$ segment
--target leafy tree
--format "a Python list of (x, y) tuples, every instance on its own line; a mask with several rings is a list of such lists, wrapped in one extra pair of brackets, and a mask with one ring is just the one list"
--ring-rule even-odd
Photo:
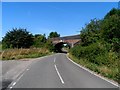
[(103, 21), (100, 20), (95, 19), (91, 20), (89, 24), (87, 24), (85, 28), (83, 28), (80, 35), (81, 41), (82, 43), (81, 44), (85, 46), (89, 45), (90, 44), (95, 42), (100, 39), (100, 35), (99, 35), (101, 23)]
[(61, 35), (56, 32), (51, 32), (48, 37), (49, 38), (60, 37), (60, 36)]
[(113, 15), (103, 21), (102, 28), (101, 33), (102, 31), (102, 37), (103, 37), (106, 42), (107, 40), (107, 42), (112, 44), (115, 51), (120, 51), (120, 33), (119, 35), (120, 31), (120, 15), (119, 17), (116, 13), (115, 15)]
[(105, 16), (104, 19), (108, 19), (110, 17), (114, 15), (116, 15), (120, 16), (120, 10), (115, 8), (114, 8), (108, 12)]
[(33, 43), (33, 35), (29, 33), (26, 29), (18, 28), (20, 29), (14, 28), (12, 30), (6, 33), (5, 38), (4, 36), (2, 42), (3, 46), (2, 44), (3, 48), (29, 48)]
[(32, 46), (39, 47), (43, 47), (46, 42), (46, 38), (45, 35), (37, 34), (35, 34), (34, 37), (34, 45)]
[(110, 41), (114, 38), (116, 38), (120, 39), (120, 33), (119, 35), (120, 31), (120, 16), (119, 16), (115, 14), (116, 15), (113, 15), (103, 21), (102, 26), (102, 34), (106, 41)]
[[(113, 72), (110, 73), (110, 72), (103, 71), (99, 68), (96, 67), (104, 67), (104, 66), (108, 68), (108, 70), (112, 71), (114, 69), (118, 69), (119, 65), (118, 64), (120, 60), (120, 10), (115, 8), (108, 12), (102, 20), (93, 20), (83, 28), (80, 35), (81, 39), (81, 44), (74, 47), (69, 50), (70, 54), (74, 55), (72, 56), (78, 59), (77, 62), (81, 62), (82, 60), (82, 64), (84, 62), (84, 66), (85, 65), (91, 69), (106, 76), (115, 80), (119, 83), (120, 83), (119, 70), (117, 70)], [(87, 62), (89, 63), (85, 64)], [(81, 61), (78, 61), (79, 60)]]

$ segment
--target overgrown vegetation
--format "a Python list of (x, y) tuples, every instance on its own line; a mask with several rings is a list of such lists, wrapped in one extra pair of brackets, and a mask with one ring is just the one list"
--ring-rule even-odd
[[(25, 29), (19, 28), (20, 29), (16, 28), (11, 29), (13, 30), (7, 32), (5, 36), (4, 38), (3, 36), (2, 43), (3, 44), (0, 44), (1, 49), (0, 56), (1, 54), (1, 59), (4, 60), (11, 60), (15, 59), (28, 58), (40, 57), (41, 56), (47, 55), (54, 51), (54, 47), (51, 40), (48, 37), (47, 39), (44, 33), (44, 35), (40, 34), (37, 34), (33, 35)], [(49, 35), (49, 37), (56, 37), (61, 36), (56, 32), (51, 32)]]
[(12, 28), (14, 29), (6, 33), (5, 37), (3, 37), (2, 44), (3, 48), (29, 48), (33, 43), (33, 35), (30, 33), (25, 29), (20, 29), (22, 28), (16, 29), (18, 28)]
[[(82, 30), (80, 34), (81, 41), (80, 45), (78, 45), (70, 49), (69, 54), (70, 52), (70, 57), (76, 62), (81, 64), (86, 67), (87, 67), (92, 70), (116, 81), (120, 83), (120, 75), (119, 71), (120, 67), (119, 62), (120, 64), (120, 10), (115, 8), (113, 9), (105, 15), (105, 17), (101, 20), (94, 19), (89, 22)], [(0, 48), (4, 50), (0, 53), (0, 55), (2, 60), (9, 60), (27, 58), (33, 58), (42, 56), (50, 54), (50, 52), (56, 51), (60, 49), (59, 48), (61, 49), (62, 45), (58, 45), (58, 47), (54, 47), (50, 38), (57, 37), (61, 37), (59, 36), (61, 35), (56, 32), (51, 32), (48, 37), (47, 39), (44, 33), (44, 35), (40, 34), (37, 34), (33, 35), (25, 29), (21, 28), (13, 28), (12, 30), (6, 33), (5, 37), (3, 37), (2, 42), (2, 46), (0, 43)]]
[(2, 44), (0, 44), (0, 53), (2, 50)]
[(22, 49), (24, 48), (19, 49), (15, 48), (17, 49), (8, 49), (7, 51), (7, 49), (2, 52), (2, 60), (16, 60), (26, 58), (35, 58), (47, 55), (51, 54), (50, 53), (47, 49), (43, 48), (34, 48)]
[(120, 67), (118, 63), (120, 63), (120, 33), (119, 35), (120, 29), (120, 10), (115, 8), (108, 12), (102, 20), (93, 19), (90, 23), (85, 26), (85, 28), (83, 28), (80, 34), (81, 42), (81, 44), (70, 49), (69, 54), (70, 52), (70, 57), (74, 58), (74, 59), (76, 62), (81, 64), (97, 72), (120, 83), (120, 75), (119, 71)]

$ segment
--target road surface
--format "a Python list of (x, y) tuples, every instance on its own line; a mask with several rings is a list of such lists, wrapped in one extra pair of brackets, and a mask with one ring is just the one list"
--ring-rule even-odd
[(41, 59), (36, 61), (36, 62), (32, 64), (29, 68), (26, 69), (24, 73), (19, 76), (19, 78), (18, 78), (11, 83), (11, 85), (9, 85), (9, 88), (117, 88), (116, 86), (94, 75), (84, 70), (73, 63), (69, 60), (68, 59), (65, 54), (59, 54), (61, 53), (53, 55), (52, 55)]

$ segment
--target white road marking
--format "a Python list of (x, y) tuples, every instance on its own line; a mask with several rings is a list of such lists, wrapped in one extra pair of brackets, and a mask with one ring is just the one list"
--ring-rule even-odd
[(64, 82), (58, 70), (56, 65), (54, 65), (58, 75), (60, 79), (62, 84), (64, 84)]
[[(21, 75), (20, 74), (16, 77), (16, 81), (15, 86), (17, 82), (23, 77), (24, 73), (29, 70), (30, 69), (25, 69)], [(8, 87), (8, 88), (12, 89), (14, 85), (13, 81)], [(31, 66), (30, 64), (29, 67)], [(25, 71), (25, 70), (26, 70), (26, 71)]]
[(17, 82), (23, 77), (23, 73), (16, 81)]
[(56, 60), (56, 59), (55, 57), (54, 60), (54, 64)]
[(16, 85), (16, 83), (15, 81), (12, 85), (12, 86)]
[(10, 87), (11, 90), (13, 87)]
[(17, 78), (16, 82), (10, 84), (8, 87), (10, 87), (10, 89), (14, 88), (12, 87), (15, 86), (17, 82), (21, 79), (24, 73), (20, 76), (18, 77), (20, 78)]
[(92, 71), (91, 71), (88, 69), (78, 64), (72, 60), (67, 56), (68, 60), (69, 60), (76, 65), (84, 70), (85, 70), (90, 73), (102, 79), (103, 80), (104, 80), (114, 85), (115, 86), (120, 87), (120, 86), (110, 81), (105, 78), (98, 75)]

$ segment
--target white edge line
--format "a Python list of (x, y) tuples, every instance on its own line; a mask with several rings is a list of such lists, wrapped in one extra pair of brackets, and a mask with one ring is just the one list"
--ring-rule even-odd
[[(19, 74), (16, 79), (16, 81), (15, 79), (16, 83), (22, 78), (26, 71), (30, 70), (31, 69), (26, 69), (20, 74), (22, 75)], [(13, 82), (9, 85), (8, 85), (7, 89), (8, 88), (12, 89), (13, 87)], [(27, 66), (28, 67), (32, 66), (31, 65), (31, 64)]]
[[(30, 69), (25, 69), (22, 73), (22, 75), (18, 75), (18, 77), (16, 79), (16, 83), (22, 78), (25, 72), (29, 70)], [(55, 55), (53, 54), (51, 55), (45, 56), (38, 58), (34, 58), (37, 59), (42, 59), (48, 57)], [(9, 85), (8, 85), (7, 89), (8, 88), (12, 89), (13, 87), (13, 83), (15, 82), (13, 82)], [(28, 65), (28, 67), (32, 66), (30, 65), (32, 64)], [(33, 58), (32, 60), (34, 60)], [(14, 61), (13, 59), (12, 61)]]
[(110, 81), (105, 78), (98, 75), (92, 71), (91, 71), (84, 67), (78, 64), (72, 60), (67, 56), (68, 59), (73, 63), (84, 70), (85, 70), (90, 73), (106, 81), (114, 85), (115, 86), (120, 87), (120, 86)]
[(58, 75), (62, 83), (63, 85), (64, 83), (64, 82), (58, 70), (56, 65), (54, 65)]
[(10, 87), (11, 90), (13, 87)]
[(23, 73), (16, 81), (17, 82), (23, 77)]
[(12, 89), (13, 87), (14, 86), (15, 86), (18, 81), (22, 78), (23, 74), (20, 76), (19, 77), (16, 81), (16, 82), (11, 83), (8, 87), (8, 88)]
[(16, 83), (15, 81), (12, 85), (14, 85), (12, 86), (16, 85)]

